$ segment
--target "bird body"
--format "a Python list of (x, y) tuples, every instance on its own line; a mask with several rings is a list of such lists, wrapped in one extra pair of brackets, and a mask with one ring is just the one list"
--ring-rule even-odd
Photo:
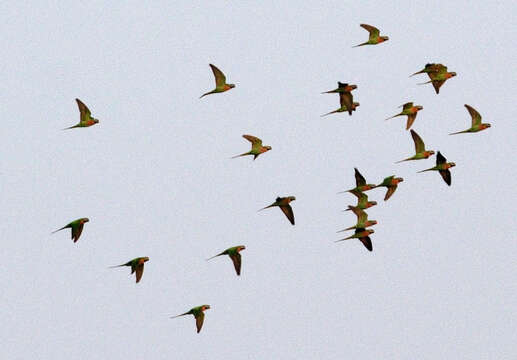
[(126, 266), (130, 266), (131, 268), (131, 274), (135, 273), (136, 271), (136, 283), (138, 283), (143, 275), (144, 267), (145, 262), (149, 261), (149, 257), (137, 257), (125, 263), (120, 265), (112, 266), (111, 268)]
[(66, 228), (71, 228), (71, 239), (72, 237), (74, 243), (77, 242), (82, 232), (85, 223), (90, 221), (89, 220), (88, 218), (80, 218), (69, 223), (63, 227), (52, 232), (53, 233), (57, 232)]
[(439, 172), (446, 184), (450, 186), (451, 184), (451, 177), (450, 168), (455, 166), (456, 164), (453, 162), (447, 162), (446, 158), (438, 151), (438, 153), (436, 159), (436, 166), (435, 166), (431, 168), (420, 171), (419, 172), (419, 173), (429, 171), (439, 171)]
[(357, 228), (354, 234), (350, 236), (343, 239), (338, 240), (335, 242), (338, 242), (350, 239), (359, 239), (364, 246), (370, 251), (374, 250), (373, 249), (372, 243), (370, 237), (368, 236), (375, 232), (373, 231), (375, 230), (371, 229)]
[[(364, 210), (373, 206), (377, 205), (377, 201), (368, 201), (368, 196), (364, 193), (358, 190), (350, 190), (349, 192), (356, 196), (358, 200), (356, 207), (362, 210)], [(349, 208), (344, 211), (347, 211), (351, 210), (350, 208), (349, 206)]]
[(365, 179), (360, 173), (357, 168), (354, 168), (355, 172), (356, 186), (355, 188), (340, 192), (339, 193), (349, 192), (356, 191), (363, 192), (374, 188), (377, 186), (374, 184), (366, 184), (366, 180)]
[(189, 311), (182, 314), (175, 316), (170, 317), (172, 318), (176, 318), (182, 316), (188, 315), (192, 315), (196, 318), (196, 323), (197, 333), (199, 333), (203, 325), (204, 319), (204, 315), (205, 317), (204, 311), (210, 309), (210, 305), (203, 305), (192, 308)]
[(422, 110), (424, 108), (423, 107), (419, 105), (413, 106), (413, 102), (409, 102), (402, 105), (403, 109), (400, 113), (392, 116), (384, 120), (388, 120), (399, 116), (407, 116), (407, 121), (406, 130), (410, 129), (416, 118), (418, 111)]
[(240, 251), (244, 250), (246, 246), (242, 245), (238, 245), (240, 246), (235, 246), (227, 249), (220, 253), (206, 260), (209, 260), (222, 255), (228, 255), (231, 259), (234, 265), (235, 270), (238, 276), (240, 275), (241, 267), (241, 258)]
[(357, 47), (365, 45), (376, 45), (385, 41), (389, 40), (389, 36), (380, 36), (380, 32), (379, 29), (373, 26), (366, 24), (360, 24), (360, 26), (369, 32), (369, 37), (368, 41), (365, 42), (358, 45), (352, 47)]
[(473, 133), (481, 131), (491, 127), (491, 124), (487, 123), (482, 123), (481, 120), (482, 118), (480, 114), (474, 108), (467, 104), (463, 105), (466, 107), (472, 119), (471, 126), (469, 129), (449, 134), (450, 135), (458, 134), (463, 133)]
[(288, 196), (286, 197), (277, 197), (274, 203), (259, 210), (260, 211), (271, 207), (278, 206), (286, 216), (293, 226), (295, 223), (294, 214), (292, 208), (289, 203), (297, 199), (293, 196)]
[(93, 125), (99, 122), (99, 120), (92, 117), (90, 111), (86, 105), (80, 100), (76, 97), (76, 102), (77, 102), (80, 113), (80, 119), (79, 123), (73, 126), (63, 129), (64, 130), (81, 127), (88, 127)]
[(396, 190), (398, 186), (399, 183), (403, 181), (403, 178), (399, 177), (397, 178), (393, 175), (388, 177), (387, 177), (383, 180), (384, 181), (375, 187), (386, 187), (387, 191), (385, 196), (383, 201), (387, 201), (393, 194)]
[(368, 220), (368, 216), (366, 212), (361, 209), (357, 207), (352, 206), (348, 206), (348, 209), (354, 212), (354, 213), (357, 217), (357, 221), (356, 225), (350, 227), (339, 231), (337, 232), (341, 232), (345, 231), (359, 228), (364, 229), (373, 226), (377, 224), (377, 220)]
[(345, 93), (350, 92), (358, 87), (356, 85), (345, 83), (338, 82), (338, 88), (324, 92), (320, 93), (322, 94), (331, 93)]
[[(448, 72), (447, 67), (442, 64), (429, 64), (427, 71), (423, 71), (430, 77), (430, 81), (419, 84), (419, 85), (423, 85), (431, 82), (435, 90), (436, 94), (439, 94), (439, 90), (441, 86), (445, 83), (445, 81), (457, 75), (455, 72)], [(421, 72), (416, 73), (412, 75), (414, 75)]]
[(434, 150), (427, 150), (425, 149), (425, 145), (423, 141), (419, 135), (413, 130), (410, 130), (415, 146), (415, 155), (409, 158), (402, 160), (395, 162), (398, 163), (405, 161), (426, 159), (428, 158), (434, 154)]
[(211, 64), (208, 64), (211, 68), (214, 75), (215, 79), (216, 86), (214, 90), (207, 92), (200, 96), (200, 98), (210, 94), (219, 93), (227, 91), (235, 87), (235, 85), (233, 84), (227, 84), (226, 82), (226, 78), (222, 71), (218, 69), (215, 65)]
[(231, 157), (234, 158), (245, 156), (248, 155), (253, 155), (253, 160), (255, 160), (259, 155), (268, 151), (272, 149), (272, 147), (270, 146), (263, 146), (262, 144), (262, 140), (254, 136), (245, 134), (241, 136), (251, 142), (251, 146), (252, 146), (250, 151)]

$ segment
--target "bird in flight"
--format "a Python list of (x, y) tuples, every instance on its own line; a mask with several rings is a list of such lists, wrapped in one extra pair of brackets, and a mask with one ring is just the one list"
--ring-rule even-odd
[(254, 136), (245, 134), (241, 136), (251, 142), (251, 150), (242, 154), (231, 157), (234, 158), (245, 156), (248, 155), (254, 155), (253, 160), (255, 160), (259, 155), (268, 151), (272, 149), (272, 147), (270, 146), (263, 146), (262, 144), (262, 140)]
[(427, 150), (425, 149), (425, 145), (423, 141), (419, 135), (412, 129), (411, 128), (411, 133), (415, 146), (415, 150), (416, 154), (414, 156), (395, 162), (398, 163), (411, 160), (415, 160), (426, 159), (433, 155), (435, 151), (431, 150)]
[(402, 110), (400, 113), (390, 117), (384, 120), (388, 120), (398, 116), (407, 116), (407, 121), (406, 130), (410, 129), (416, 118), (418, 111), (422, 110), (423, 108), (424, 107), (419, 105), (413, 106), (413, 102), (409, 102), (399, 106), (404, 108)]
[(80, 218), (69, 223), (63, 227), (52, 232), (53, 233), (57, 232), (66, 228), (71, 228), (71, 239), (72, 237), (74, 243), (77, 242), (82, 232), (85, 223), (90, 221), (89, 220), (88, 218)]
[(430, 67), (429, 71), (426, 71), (430, 79), (430, 81), (425, 82), (418, 85), (423, 85), (431, 82), (435, 90), (436, 94), (439, 94), (439, 90), (441, 86), (445, 83), (445, 81), (457, 75), (455, 72), (447, 72), (447, 66), (440, 64), (435, 64)]
[(450, 168), (455, 166), (456, 164), (453, 162), (447, 162), (446, 158), (438, 151), (436, 159), (436, 166), (435, 166), (431, 168), (420, 171), (419, 172), (419, 173), (429, 171), (439, 171), (439, 172), (446, 184), (450, 186), (451, 184), (451, 177)]
[(126, 266), (131, 266), (131, 274), (136, 273), (136, 283), (138, 283), (143, 275), (144, 267), (145, 262), (149, 261), (149, 257), (138, 257), (131, 260), (126, 263), (120, 265), (112, 266), (110, 267), (112, 268)]
[(215, 65), (212, 64), (208, 64), (211, 68), (214, 75), (215, 79), (216, 86), (214, 90), (208, 92), (200, 96), (200, 98), (210, 94), (219, 93), (227, 91), (235, 87), (235, 85), (233, 84), (227, 84), (226, 82), (226, 78), (222, 71), (218, 69)]
[(389, 40), (389, 36), (380, 36), (380, 32), (379, 29), (373, 26), (366, 24), (360, 24), (360, 26), (369, 32), (369, 37), (368, 41), (365, 42), (358, 45), (353, 46), (353, 47), (357, 47), (365, 45), (375, 45), (383, 42)]
[(357, 228), (354, 234), (346, 238), (335, 241), (338, 242), (350, 239), (359, 239), (364, 246), (370, 251), (374, 250), (373, 249), (372, 243), (370, 237), (368, 236), (375, 232), (373, 231), (375, 230), (371, 229)]
[(240, 251), (246, 249), (244, 245), (241, 245), (237, 246), (231, 247), (218, 254), (207, 259), (207, 261), (216, 257), (224, 255), (228, 255), (232, 261), (234, 265), (235, 270), (238, 276), (240, 275), (241, 267), (241, 258)]
[(199, 333), (203, 325), (204, 319), (204, 315), (205, 317), (204, 311), (210, 309), (210, 305), (203, 305), (192, 308), (189, 311), (182, 314), (176, 316), (172, 316), (171, 318), (175, 318), (186, 315), (190, 315), (190, 314), (194, 316), (196, 320), (197, 333)]
[[(364, 210), (373, 206), (377, 205), (377, 201), (368, 201), (368, 196), (364, 193), (358, 190), (350, 190), (349, 192), (356, 196), (358, 200), (356, 207), (362, 210)], [(349, 208), (345, 210), (342, 211), (347, 211), (352, 210)]]
[(296, 225), (295, 224), (294, 214), (292, 208), (289, 203), (297, 199), (293, 196), (288, 196), (286, 197), (277, 197), (274, 203), (259, 210), (259, 211), (272, 207), (278, 206), (286, 216), (292, 225)]
[(491, 127), (491, 124), (487, 123), (482, 123), (481, 121), (482, 117), (481, 116), (474, 108), (467, 104), (463, 105), (466, 107), (472, 119), (471, 127), (469, 129), (449, 134), (450, 135), (458, 134), (463, 133), (469, 133), (478, 132), (486, 129)]
[(366, 180), (365, 179), (358, 170), (357, 168), (354, 168), (355, 172), (356, 186), (355, 188), (344, 191), (338, 192), (340, 193), (356, 191), (363, 192), (374, 188), (377, 186), (374, 184), (366, 184)]
[(396, 178), (393, 174), (392, 176), (386, 177), (381, 184), (380, 184), (375, 187), (386, 187), (387, 191), (384, 198), (384, 201), (387, 201), (393, 194), (396, 190), (398, 186), (399, 183), (403, 181), (403, 178), (400, 177)]
[(80, 119), (79, 123), (73, 126), (66, 128), (62, 129), (64, 130), (81, 127), (88, 127), (93, 125), (99, 122), (99, 120), (92, 117), (90, 111), (86, 105), (80, 100), (76, 98), (76, 102), (77, 102), (80, 113)]
[(357, 221), (356, 225), (350, 227), (339, 231), (337, 233), (349, 230), (361, 228), (364, 229), (373, 226), (377, 224), (377, 220), (368, 220), (368, 216), (366, 212), (361, 209), (357, 207), (352, 206), (348, 206), (348, 209), (354, 212), (354, 213), (357, 217)]

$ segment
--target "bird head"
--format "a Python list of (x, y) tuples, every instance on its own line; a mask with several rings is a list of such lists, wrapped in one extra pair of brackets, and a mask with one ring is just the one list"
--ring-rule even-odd
[(417, 111), (419, 111), (423, 109), (423, 106), (418, 105), (417, 107), (416, 105)]
[(371, 201), (370, 203), (369, 201), (370, 208), (372, 206), (376, 206), (377, 204), (377, 202), (375, 201)]
[(201, 310), (204, 311), (210, 309), (210, 305), (202, 305)]
[(272, 149), (272, 147), (270, 146), (264, 146), (264, 148), (268, 150), (268, 151)]
[(234, 88), (235, 86), (235, 84), (229, 84), (227, 85), (231, 88)]
[(451, 72), (449, 73), (450, 77), (453, 77), (457, 75), (456, 72)]
[(490, 123), (486, 123), (485, 126), (485, 128), (490, 128), (491, 126), (491, 124)]
[(88, 218), (87, 218), (82, 218), (80, 222), (83, 224), (90, 221), (89, 220)]
[(432, 150), (431, 150), (427, 151), (427, 153), (428, 157), (433, 155), (436, 153)]
[(148, 261), (149, 261), (149, 257), (141, 257), (139, 261), (140, 264), (142, 264)]
[(361, 105), (360, 104), (359, 102), (354, 102), (353, 104), (354, 106), (353, 107), (355, 108)]
[(389, 38), (388, 36), (382, 36), (380, 37), (384, 40), (382, 41), (386, 41), (390, 39)]
[(243, 245), (237, 247), (237, 252), (239, 252), (247, 248)]
[(94, 118), (92, 118), (93, 122), (95, 123), (99, 123), (99, 120)]
[(289, 196), (288, 198), (289, 202), (296, 200), (296, 197), (294, 196)]
[(405, 181), (404, 180), (404, 179), (400, 177), (396, 178), (395, 179), (397, 183)]
[(449, 165), (449, 167), (453, 167), (457, 165), (453, 162), (450, 162)]

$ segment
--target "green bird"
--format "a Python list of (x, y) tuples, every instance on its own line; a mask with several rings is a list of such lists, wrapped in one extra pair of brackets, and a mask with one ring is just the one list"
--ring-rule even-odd
[(432, 72), (437, 72), (441, 66), (443, 66), (442, 64), (428, 63), (427, 63), (423, 69), (409, 76), (411, 77), (418, 74), (426, 73), (428, 74)]
[(85, 223), (90, 221), (89, 220), (88, 218), (81, 218), (71, 222), (63, 227), (52, 232), (53, 233), (57, 232), (66, 228), (71, 228), (71, 239), (72, 237), (74, 243), (77, 242), (82, 232)]
[(435, 64), (434, 70), (427, 73), (431, 80), (427, 82), (418, 85), (423, 85), (431, 82), (435, 90), (436, 94), (439, 94), (439, 90), (441, 86), (445, 83), (445, 81), (457, 75), (455, 72), (448, 72), (447, 67), (441, 64)]
[(119, 265), (109, 267), (112, 268), (126, 266), (131, 266), (131, 274), (135, 273), (136, 271), (136, 283), (138, 283), (143, 275), (144, 267), (145, 262), (149, 261), (149, 257), (138, 257), (131, 260), (126, 263)]
[(216, 86), (215, 89), (200, 96), (200, 98), (210, 94), (219, 93), (227, 91), (235, 87), (235, 85), (233, 84), (227, 84), (226, 82), (226, 78), (222, 71), (219, 70), (215, 65), (211, 64), (208, 64), (211, 68), (214, 75), (215, 79)]
[(376, 185), (374, 184), (366, 184), (366, 180), (365, 179), (360, 173), (357, 168), (354, 168), (355, 172), (356, 186), (355, 188), (339, 192), (340, 193), (350, 192), (355, 191), (364, 192), (368, 190), (370, 190), (376, 187)]
[(366, 212), (361, 209), (357, 207), (352, 206), (348, 206), (348, 209), (353, 211), (354, 213), (357, 217), (357, 221), (356, 225), (339, 231), (337, 232), (343, 232), (349, 230), (361, 228), (362, 229), (373, 226), (377, 224), (377, 220), (368, 220), (368, 216)]
[(352, 111), (355, 111), (358, 106), (361, 104), (357, 102), (353, 102), (353, 95), (349, 92), (342, 92), (344, 93), (339, 93), (340, 101), (340, 108), (322, 115), (320, 116), (322, 117), (335, 113), (343, 112), (347, 111), (350, 115), (352, 115)]
[[(358, 200), (356, 207), (362, 210), (364, 210), (373, 206), (377, 205), (377, 201), (368, 201), (368, 196), (364, 193), (358, 190), (350, 190), (349, 192), (356, 196)], [(351, 210), (350, 207), (349, 209), (348, 209), (342, 211), (347, 211)]]
[(416, 118), (418, 111), (422, 110), (424, 108), (423, 107), (419, 105), (413, 106), (413, 102), (409, 102), (399, 106), (404, 108), (403, 109), (400, 113), (385, 119), (386, 120), (392, 119), (392, 118), (400, 116), (407, 116), (407, 121), (406, 130), (410, 129)]
[(380, 31), (376, 27), (366, 24), (360, 24), (360, 26), (369, 32), (369, 37), (368, 41), (365, 42), (358, 45), (352, 47), (357, 47), (365, 45), (375, 45), (383, 42), (389, 40), (389, 36), (380, 36)]
[(420, 171), (419, 172), (419, 173), (429, 171), (439, 171), (439, 172), (446, 184), (450, 186), (451, 184), (451, 174), (449, 169), (457, 165), (453, 162), (447, 162), (446, 158), (438, 151), (436, 159), (436, 166), (435, 166), (431, 168)]
[(433, 155), (435, 151), (431, 150), (425, 150), (425, 145), (423, 141), (419, 135), (413, 130), (411, 130), (411, 134), (415, 145), (415, 150), (416, 154), (414, 156), (395, 162), (398, 163), (411, 160), (415, 160), (426, 159)]
[(73, 126), (67, 128), (61, 129), (64, 130), (80, 127), (88, 127), (98, 123), (100, 121), (99, 120), (92, 117), (90, 111), (86, 105), (80, 100), (76, 98), (76, 102), (77, 102), (80, 113), (80, 119), (79, 123)]
[(235, 246), (227, 249), (220, 253), (208, 259), (207, 260), (207, 261), (216, 257), (223, 255), (228, 255), (231, 259), (234, 265), (235, 270), (238, 276), (240, 275), (241, 267), (241, 258), (240, 251), (247, 249), (242, 245), (238, 245), (240, 246)]
[(292, 207), (288, 204), (292, 201), (296, 200), (297, 199), (293, 196), (289, 196), (285, 197), (277, 197), (274, 203), (259, 210), (259, 211), (272, 207), (278, 206), (286, 216), (292, 225), (295, 225), (294, 213)]
[(482, 117), (481, 116), (474, 108), (467, 104), (463, 104), (467, 109), (472, 119), (471, 127), (469, 129), (449, 134), (450, 135), (458, 134), (463, 133), (469, 133), (478, 132), (486, 129), (491, 127), (491, 124), (487, 123), (482, 123), (481, 121)]
[(320, 93), (322, 94), (333, 93), (345, 93), (350, 92), (358, 87), (355, 85), (346, 83), (342, 83), (338, 81), (338, 88), (324, 92)]
[(371, 229), (357, 228), (354, 234), (346, 238), (335, 241), (336, 242), (338, 242), (350, 239), (359, 239), (364, 246), (370, 251), (374, 250), (373, 249), (372, 243), (370, 238), (369, 235), (373, 234), (375, 230)]
[(172, 316), (171, 318), (175, 318), (186, 315), (192, 315), (195, 317), (196, 321), (197, 333), (199, 333), (203, 325), (204, 319), (204, 315), (205, 317), (204, 311), (210, 309), (210, 305), (202, 305), (193, 308), (187, 312), (176, 316)]
[(381, 184), (380, 184), (375, 187), (386, 187), (387, 191), (385, 196), (383, 201), (387, 201), (393, 194), (396, 190), (399, 183), (403, 182), (403, 178), (396, 178), (393, 174), (392, 176), (386, 177)]
[(259, 155), (268, 151), (272, 149), (272, 147), (270, 146), (263, 146), (262, 144), (262, 140), (254, 136), (245, 134), (241, 136), (251, 142), (251, 150), (245, 153), (231, 157), (234, 158), (240, 157), (248, 155), (254, 155), (253, 160), (255, 160)]

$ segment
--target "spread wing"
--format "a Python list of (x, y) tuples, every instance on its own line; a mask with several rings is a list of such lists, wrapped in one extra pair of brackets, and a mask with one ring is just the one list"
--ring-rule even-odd
[(137, 265), (135, 270), (136, 274), (136, 282), (137, 284), (140, 280), (143, 274), (144, 268), (144, 264), (141, 264)]
[(361, 209), (357, 208), (359, 207), (348, 206), (349, 209), (352, 210), (357, 217), (358, 221), (358, 223), (362, 223), (361, 224), (367, 221), (368, 216), (366, 212)]
[(197, 333), (199, 333), (202, 327), (204, 320), (204, 316), (205, 316), (203, 312), (201, 310), (198, 315), (196, 317), (196, 321)]
[(363, 201), (363, 198), (365, 202), (366, 201), (368, 200), (368, 196), (364, 193), (360, 191), (356, 190), (351, 190), (350, 192), (358, 198), (358, 202)]
[(475, 109), (470, 106), (466, 104), (464, 106), (466, 107), (472, 119), (472, 127), (477, 126), (481, 124), (481, 116)]
[(370, 251), (374, 250), (373, 249), (372, 243), (370, 237), (366, 236), (367, 237), (362, 237), (358, 239), (363, 243), (363, 245)]
[(357, 187), (360, 186), (366, 185), (366, 181), (365, 179), (360, 173), (357, 168), (353, 168), (355, 169), (355, 173), (356, 185)]
[(379, 29), (376, 28), (376, 27), (366, 24), (360, 24), (361, 27), (365, 29), (369, 32), (369, 40), (376, 40), (379, 36)]
[(415, 150), (417, 154), (425, 151), (425, 145), (423, 141), (419, 135), (413, 130), (411, 130), (411, 134), (415, 145)]
[(214, 75), (216, 84), (216, 88), (218, 88), (223, 87), (226, 83), (226, 78), (222, 71), (219, 70), (215, 65), (211, 64), (209, 64), (211, 68)]
[(433, 79), (432, 84), (434, 88), (436, 93), (439, 94), (439, 90), (442, 85), (444, 84), (445, 80), (434, 80)]
[(237, 275), (240, 275), (241, 265), (241, 257), (240, 253), (238, 253), (230, 255), (231, 260), (233, 261), (234, 267), (236, 271)]
[(451, 174), (449, 170), (450, 169), (445, 169), (447, 170), (439, 170), (439, 172), (445, 182), (450, 186), (451, 184)]
[(402, 111), (407, 110), (413, 107), (413, 102), (409, 102), (407, 103), (406, 103), (402, 105), (403, 109), (404, 110)]
[(254, 136), (244, 134), (246, 135), (242, 135), (243, 137), (244, 138), (251, 142), (252, 146), (252, 149), (260, 149), (262, 146), (262, 140)]
[(89, 119), (91, 115), (91, 113), (87, 106), (80, 100), (77, 98), (76, 97), (76, 102), (77, 102), (80, 113), (80, 121), (83, 122)]
[(77, 242), (82, 232), (84, 225), (85, 224), (79, 223), (76, 227), (72, 226), (72, 229), (71, 233), (74, 243)]
[(446, 159), (439, 151), (436, 158), (436, 165), (438, 165), (446, 163)]
[(294, 214), (292, 208), (289, 204), (285, 205), (279, 206), (282, 211), (286, 216), (293, 226), (295, 223)]
[(410, 129), (416, 118), (417, 114), (416, 112), (414, 113), (406, 115), (408, 116), (407, 119), (406, 130)]
[(350, 115), (352, 114), (353, 102), (353, 95), (349, 92), (339, 93), (340, 98), (340, 102), (341, 108), (346, 107), (347, 110)]
[(393, 186), (389, 186), (385, 196), (384, 199), (384, 201), (387, 201), (393, 194), (396, 191), (397, 187), (396, 185), (391, 185)]

